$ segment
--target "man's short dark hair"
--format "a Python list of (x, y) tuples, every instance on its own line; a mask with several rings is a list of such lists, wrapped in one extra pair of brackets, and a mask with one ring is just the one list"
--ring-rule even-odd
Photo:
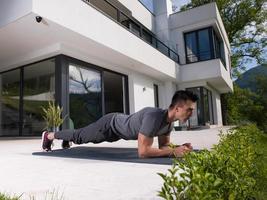
[(180, 91), (176, 91), (172, 98), (172, 101), (170, 106), (168, 107), (173, 107), (178, 103), (183, 103), (188, 100), (192, 100), (190, 101), (195, 102), (198, 100), (198, 96), (192, 92), (191, 91), (183, 90), (178, 90)]

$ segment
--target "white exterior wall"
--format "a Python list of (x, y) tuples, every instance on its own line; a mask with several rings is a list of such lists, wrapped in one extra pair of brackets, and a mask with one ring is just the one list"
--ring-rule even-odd
[(150, 30), (153, 32), (155, 32), (154, 17), (154, 15), (143, 6), (145, 5), (141, 5), (143, 4), (137, 0), (119, 0), (122, 4), (130, 10), (131, 10), (132, 14), (133, 17), (135, 18)]
[(30, 13), (32, 9), (32, 0), (22, 0), (24, 1), (18, 0), (1, 0), (0, 5), (0, 28), (8, 24), (9, 23), (18, 19), (21, 17)]
[(177, 88), (176, 84), (170, 81), (168, 81), (164, 83), (163, 90), (164, 94), (163, 95), (164, 101), (164, 105), (161, 105), (165, 108), (168, 108), (169, 104), (170, 105), (172, 98), (173, 95), (177, 89)]
[(221, 102), (220, 98), (220, 94), (216, 92), (212, 91), (213, 104), (214, 109), (213, 113), (214, 111), (214, 121), (217, 126), (221, 126), (223, 125), (222, 118)]
[(131, 74), (128, 76), (129, 90), (129, 99), (130, 109), (130, 113), (133, 113), (138, 111), (145, 107), (153, 107), (155, 106), (154, 97), (154, 92), (153, 83), (154, 83), (153, 79), (143, 75), (134, 73), (135, 74)]
[(175, 46), (175, 45), (173, 46), (173, 42), (170, 41), (170, 37), (169, 20), (169, 16), (172, 12), (172, 4), (171, 0), (165, 0), (157, 1), (159, 0), (154, 0), (154, 4), (155, 20), (155, 28), (157, 37), (164, 43), (169, 46), (176, 47)]
[(136, 112), (145, 107), (153, 107), (155, 106), (154, 95), (154, 84), (158, 85), (159, 99), (159, 107), (165, 109), (167, 109), (171, 102), (172, 97), (175, 92), (177, 89), (176, 84), (170, 81), (164, 82), (159, 81), (147, 76), (141, 74), (133, 73), (128, 75), (129, 91), (129, 95), (130, 113), (132, 113)]

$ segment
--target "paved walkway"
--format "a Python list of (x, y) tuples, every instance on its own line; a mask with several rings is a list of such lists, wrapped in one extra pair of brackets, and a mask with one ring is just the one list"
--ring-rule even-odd
[[(137, 141), (120, 141), (113, 143), (109, 143), (77, 145), (68, 150), (64, 150), (60, 149), (60, 143), (56, 142), (53, 152), (47, 153), (40, 151), (40, 139), (22, 139), (16, 140), (0, 139), (0, 191), (10, 194), (23, 194), (21, 199), (33, 200), (32, 195), (36, 200), (49, 199), (59, 200), (62, 194), (65, 200), (88, 200), (92, 199), (97, 200), (156, 200), (161, 198), (157, 197), (157, 191), (161, 189), (162, 182), (161, 178), (156, 174), (159, 172), (164, 173), (171, 167), (171, 159), (167, 158), (149, 159), (137, 159)], [(173, 132), (171, 139), (173, 143), (178, 144), (190, 141), (196, 149), (210, 148), (218, 142), (218, 138), (219, 128), (196, 131), (185, 131)], [(153, 144), (157, 143), (156, 138)]]

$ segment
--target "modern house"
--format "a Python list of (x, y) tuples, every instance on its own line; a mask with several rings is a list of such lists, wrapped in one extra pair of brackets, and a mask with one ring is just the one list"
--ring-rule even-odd
[[(216, 4), (212, 3), (182, 12), (172, 13), (172, 0), (151, 0), (147, 5), (148, 1), (132, 0), (1, 0), (0, 5), (0, 136), (23, 136), (40, 135), (45, 125), (42, 115), (41, 106), (45, 106), (49, 100), (56, 100), (63, 108), (63, 115), (67, 117), (62, 127), (67, 129), (71, 126), (78, 128), (96, 120), (104, 114), (111, 112), (133, 113), (147, 106), (166, 108), (170, 105), (172, 94), (179, 89), (185, 89), (193, 91), (199, 95), (196, 111), (187, 124), (191, 126), (222, 125), (220, 94), (233, 91), (233, 87), (230, 75), (230, 47), (226, 32), (217, 8)], [(177, 122), (176, 126), (182, 125)]]

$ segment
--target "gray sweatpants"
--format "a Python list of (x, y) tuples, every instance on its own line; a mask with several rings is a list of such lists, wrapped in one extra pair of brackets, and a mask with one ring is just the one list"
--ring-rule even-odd
[(55, 138), (67, 141), (71, 141), (75, 143), (76, 144), (80, 144), (92, 142), (93, 143), (100, 143), (105, 141), (110, 142), (118, 141), (116, 140), (122, 139), (114, 133), (111, 128), (110, 122), (115, 113), (111, 113), (106, 115), (105, 115), (95, 122), (85, 127), (75, 130), (66, 130), (60, 131), (55, 133)]

